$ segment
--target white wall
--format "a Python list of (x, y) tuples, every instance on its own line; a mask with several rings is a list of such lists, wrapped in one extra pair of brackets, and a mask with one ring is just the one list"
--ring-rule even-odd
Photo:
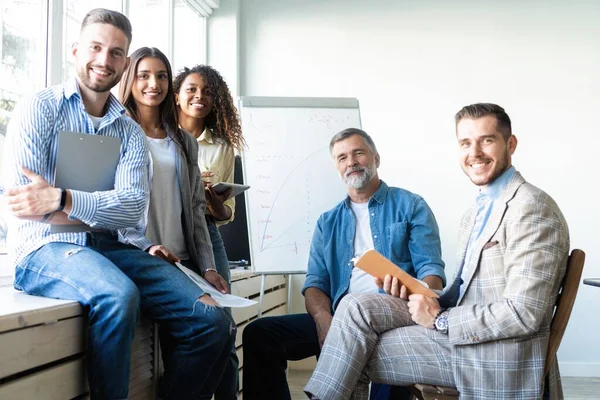
[[(476, 189), (461, 172), (457, 158), (452, 115), (464, 105), (481, 101), (497, 103), (505, 107), (513, 121), (513, 131), (520, 140), (513, 162), (526, 179), (550, 193), (561, 207), (570, 225), (572, 246), (584, 249), (588, 253), (584, 277), (600, 277), (600, 254), (597, 249), (599, 235), (596, 226), (600, 221), (597, 184), (600, 168), (596, 161), (600, 139), (597, 135), (600, 85), (600, 1), (510, 0), (487, 2), (476, 0), (325, 0), (255, 0), (246, 2), (221, 0), (222, 6), (238, 19), (239, 34), (234, 42), (239, 65), (239, 94), (257, 96), (308, 96), (357, 97), (360, 103), (363, 128), (372, 135), (380, 150), (382, 161), (380, 175), (387, 183), (406, 188), (422, 195), (432, 207), (440, 226), (444, 256), (449, 277), (455, 270), (456, 234), (461, 214), (475, 197)], [(593, 308), (600, 298), (600, 289), (582, 285), (559, 355), (564, 375), (600, 376), (600, 348), (596, 345), (600, 323)], [(232, 49), (227, 44), (209, 51), (209, 62), (224, 60), (219, 54), (232, 54)], [(295, 296), (296, 306), (303, 303), (302, 296)], [(211, 34), (211, 45), (218, 39)]]
[(233, 96), (239, 96), (239, 78), (240, 74), (239, 61), (239, 42), (240, 0), (228, 0), (220, 2), (220, 8), (215, 11), (208, 20), (207, 39), (207, 49), (208, 63), (217, 69), (226, 81)]

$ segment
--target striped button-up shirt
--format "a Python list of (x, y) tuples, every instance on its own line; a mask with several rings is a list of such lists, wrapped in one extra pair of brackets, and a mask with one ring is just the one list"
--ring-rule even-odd
[[(133, 226), (139, 221), (145, 208), (149, 193), (147, 172), (148, 156), (144, 133), (138, 124), (124, 114), (126, 110), (111, 93), (108, 99), (100, 126), (96, 130), (84, 106), (77, 81), (73, 79), (64, 84), (48, 88), (22, 101), (15, 111), (7, 129), (4, 162), (4, 182), (6, 187), (29, 184), (29, 180), (21, 173), (20, 166), (26, 167), (45, 178), (50, 184), (54, 184), (59, 131), (69, 131), (121, 138), (120, 158), (115, 177), (115, 186), (113, 190), (89, 193), (71, 189), (72, 208), (68, 218), (81, 221), (92, 227), (112, 230)], [(47, 243), (58, 242), (86, 245), (87, 237), (83, 232), (51, 233), (49, 224), (10, 217), (8, 221), (9, 228), (8, 239), (9, 256), (15, 264), (28, 254)]]

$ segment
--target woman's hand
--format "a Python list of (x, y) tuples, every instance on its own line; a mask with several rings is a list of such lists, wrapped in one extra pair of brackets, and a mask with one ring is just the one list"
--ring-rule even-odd
[(231, 216), (231, 209), (227, 206), (223, 203), (228, 199), (231, 193), (232, 188), (230, 188), (224, 192), (220, 194), (215, 191), (211, 184), (210, 184), (205, 187), (205, 192), (207, 204), (210, 213), (215, 220), (228, 220)]
[(215, 183), (214, 180), (219, 175), (211, 171), (203, 171), (205, 172), (201, 172), (201, 177), (205, 187), (210, 186)]
[(152, 255), (160, 258), (172, 264), (181, 261), (178, 257), (168, 249), (162, 245), (153, 245), (148, 249), (148, 253)]
[(213, 270), (209, 270), (204, 273), (203, 278), (216, 288), (219, 291), (224, 294), (230, 293), (227, 282), (224, 278), (219, 275), (217, 271)]

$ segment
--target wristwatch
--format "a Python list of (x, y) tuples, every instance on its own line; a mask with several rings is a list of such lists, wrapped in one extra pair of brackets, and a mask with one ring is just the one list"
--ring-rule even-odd
[(67, 193), (66, 189), (62, 188), (61, 189), (61, 194), (59, 206), (56, 211), (63, 211), (64, 207), (65, 208), (67, 197)]
[(443, 308), (437, 315), (434, 321), (434, 325), (433, 329), (439, 332), (446, 334), (448, 331), (448, 322), (449, 310), (445, 310)]

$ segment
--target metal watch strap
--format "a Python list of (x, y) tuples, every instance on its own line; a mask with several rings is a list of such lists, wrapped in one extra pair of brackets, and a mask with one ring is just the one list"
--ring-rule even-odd
[[(448, 309), (440, 309), (440, 311), (439, 311), (434, 319), (433, 325), (433, 329), (440, 332), (445, 333), (448, 331), (448, 327), (442, 331), (443, 330), (438, 329), (437, 324), (438, 321), (441, 316), (445, 314), (446, 319), (447, 320), (447, 314), (449, 314), (449, 313)], [(447, 324), (449, 323), (446, 321), (446, 325)]]
[(436, 323), (441, 314), (446, 310), (442, 308), (438, 311), (438, 312), (434, 318), (433, 325), (433, 329), (437, 331), (437, 328)]

